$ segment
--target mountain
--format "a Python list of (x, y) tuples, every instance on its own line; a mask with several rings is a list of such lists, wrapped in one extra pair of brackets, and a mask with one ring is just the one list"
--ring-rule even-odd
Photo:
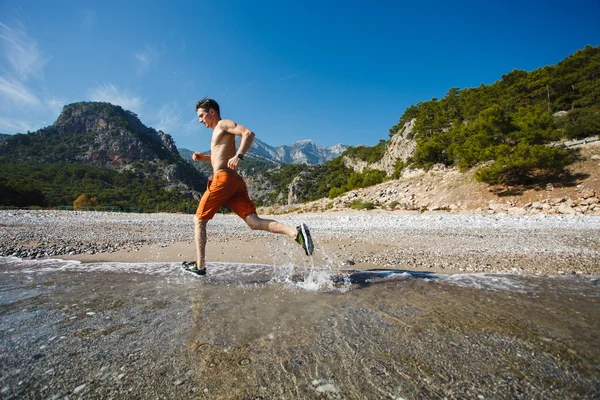
[(326, 147), (319, 145), (313, 140), (303, 140), (295, 142), (289, 146), (285, 145), (277, 147), (273, 147), (255, 138), (254, 142), (249, 152), (249, 156), (286, 164), (307, 164), (312, 165), (321, 164), (338, 156), (349, 147), (341, 144), (330, 147)]
[[(0, 141), (0, 184), (17, 191), (28, 187), (40, 190), (44, 199), (37, 201), (42, 205), (63, 205), (73, 202), (73, 196), (83, 194), (96, 197), (99, 202), (105, 205), (151, 208), (167, 208), (177, 204), (184, 204), (205, 187), (206, 177), (182, 159), (170, 135), (145, 126), (134, 113), (109, 103), (95, 102), (81, 102), (65, 105), (55, 124), (31, 133), (11, 135)], [(0, 198), (5, 204), (9, 201)]]
[(8, 137), (12, 135), (0, 133), (0, 141), (7, 137)]
[[(319, 145), (313, 140), (303, 140), (292, 143), (294, 144), (275, 147), (271, 146), (260, 140), (255, 138), (251, 147), (247, 155), (249, 159), (258, 159), (269, 163), (275, 166), (278, 164), (307, 164), (312, 165), (321, 164), (334, 158), (342, 154), (349, 147), (341, 143), (331, 147), (327, 147)], [(180, 147), (179, 152), (184, 159), (191, 159), (193, 151)], [(236, 145), (239, 146), (241, 138), (236, 138)], [(210, 153), (208, 149), (205, 153)]]

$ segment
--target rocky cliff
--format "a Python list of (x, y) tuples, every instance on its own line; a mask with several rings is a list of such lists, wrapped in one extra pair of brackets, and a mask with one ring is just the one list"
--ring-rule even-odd
[(362, 173), (365, 168), (375, 169), (384, 171), (388, 176), (393, 174), (397, 160), (404, 162), (413, 155), (416, 147), (416, 142), (413, 137), (414, 133), (415, 118), (408, 122), (391, 138), (384, 155), (378, 162), (370, 163), (352, 157), (344, 156), (344, 165), (348, 168), (353, 169), (355, 172)]
[(114, 168), (119, 168), (137, 161), (147, 161), (159, 159), (175, 160), (180, 157), (171, 136), (162, 132), (145, 126), (134, 113), (108, 103), (92, 103), (85, 102), (66, 105), (55, 123), (43, 133), (67, 136), (75, 134), (79, 137), (79, 149), (84, 150), (73, 154), (77, 161)]

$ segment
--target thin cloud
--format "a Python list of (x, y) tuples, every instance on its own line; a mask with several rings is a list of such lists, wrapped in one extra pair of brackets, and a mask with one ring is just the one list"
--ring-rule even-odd
[(43, 68), (48, 60), (38, 48), (37, 42), (31, 38), (26, 34), (24, 26), (18, 22), (20, 28), (16, 29), (0, 22), (0, 40), (2, 45), (4, 56), (8, 62), (11, 68), (11, 73), (16, 75), (20, 81), (27, 81), (29, 77), (34, 76), (40, 78), (43, 76)]
[(293, 74), (276, 79), (275, 82), (281, 82), (287, 80), (292, 79), (298, 76), (298, 75), (294, 73), (295, 74)]
[(7, 100), (8, 104), (14, 106), (21, 105), (25, 105), (34, 106), (40, 104), (39, 99), (24, 86), (21, 82), (13, 81), (12, 82), (8, 80), (3, 77), (0, 77), (0, 94), (3, 99)]
[(181, 115), (177, 108), (177, 105), (173, 103), (169, 103), (162, 106), (159, 110), (157, 115), (158, 121), (155, 125), (156, 129), (161, 130), (165, 132), (170, 133), (180, 130), (181, 122)]
[(57, 116), (61, 113), (63, 108), (66, 103), (65, 101), (57, 98), (53, 98), (46, 100), (46, 104), (52, 114)]
[(29, 121), (6, 117), (0, 117), (0, 132), (5, 133), (24, 133), (28, 131), (35, 131), (41, 124), (34, 124)]
[(140, 114), (143, 102), (141, 98), (132, 94), (125, 90), (121, 90), (116, 86), (111, 83), (106, 83), (100, 85), (89, 92), (89, 96), (91, 100), (108, 102), (115, 105), (119, 105), (123, 108), (134, 112)]
[(154, 48), (148, 45), (147, 44), (145, 50), (134, 52), (133, 56), (138, 62), (137, 74), (141, 76), (146, 74), (150, 68), (152, 64), (160, 60), (160, 52)]
[(183, 125), (180, 132), (182, 135), (187, 136), (197, 133), (200, 127), (204, 128), (201, 124), (200, 126), (198, 119), (194, 117)]

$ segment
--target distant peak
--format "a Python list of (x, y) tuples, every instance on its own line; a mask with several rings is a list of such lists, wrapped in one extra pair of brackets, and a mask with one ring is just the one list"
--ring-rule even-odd
[(310, 139), (306, 139), (302, 140), (299, 140), (293, 143), (296, 144), (307, 144), (311, 143), (314, 144), (315, 142), (314, 140)]

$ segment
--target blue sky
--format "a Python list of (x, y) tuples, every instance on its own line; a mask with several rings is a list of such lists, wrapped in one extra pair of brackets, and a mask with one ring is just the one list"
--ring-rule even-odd
[(322, 145), (372, 145), (388, 137), (388, 132), (409, 105), (444, 96), (451, 87), (468, 88), (496, 81), (515, 68), (529, 71), (547, 65), (553, 65), (586, 45), (600, 45), (600, 0), (552, 1), (382, 1), (201, 1), (52, 1), (0, 0), (0, 133), (33, 131), (54, 123), (64, 104), (80, 101), (110, 101), (138, 114), (143, 123), (171, 134), (179, 147), (202, 151), (210, 148), (210, 131), (198, 123), (193, 106), (206, 95), (219, 101), (223, 115), (253, 130), (261, 140), (275, 147), (308, 138)]

